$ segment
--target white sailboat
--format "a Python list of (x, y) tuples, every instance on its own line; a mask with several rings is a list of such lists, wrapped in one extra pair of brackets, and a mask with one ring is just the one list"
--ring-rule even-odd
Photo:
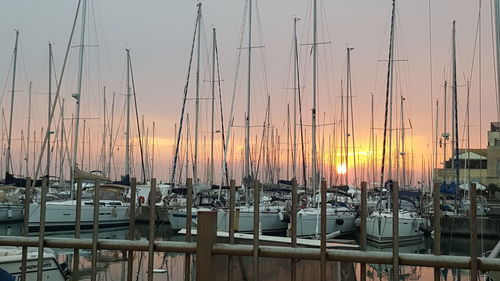
[[(327, 234), (338, 235), (352, 233), (355, 229), (355, 219), (356, 215), (355, 211), (345, 204), (337, 204), (334, 199), (332, 204), (327, 203), (326, 208), (326, 220)], [(313, 63), (313, 97), (312, 120), (312, 185), (313, 191), (318, 191), (318, 185), (317, 161), (316, 140), (316, 122), (317, 78), (317, 1), (313, 1), (313, 41), (312, 45)], [(297, 237), (316, 237), (320, 235), (320, 219), (321, 215), (320, 204), (320, 200), (321, 196), (316, 196), (315, 200), (316, 206), (307, 207), (297, 212)], [(296, 25), (297, 21), (295, 19), (294, 24), (294, 39), (295, 51), (294, 68), (296, 72), (294, 80), (297, 84), (294, 88), (300, 89), (300, 82), (298, 78), (298, 61), (297, 44)], [(350, 51), (348, 47), (348, 56)]]
[[(392, 7), (390, 36), (388, 66), (388, 71), (386, 93), (385, 121), (384, 126), (384, 141), (381, 171), (381, 181), (383, 182), (387, 179), (384, 178), (385, 166), (385, 152), (388, 147), (388, 172), (387, 183), (388, 199), (386, 204), (381, 200), (376, 211), (373, 212), (368, 216), (366, 224), (367, 234), (367, 239), (377, 243), (389, 243), (393, 241), (393, 210), (391, 204), (391, 192), (399, 192), (397, 186), (392, 184), (392, 157), (391, 153), (392, 139), (392, 105), (393, 95), (392, 91), (393, 83), (393, 76), (394, 54), (393, 48), (394, 44), (395, 10), (395, 0), (393, 0)], [(403, 241), (422, 240), (424, 234), (420, 227), (427, 221), (422, 217), (413, 209), (402, 206), (402, 199), (399, 203), (398, 217), (399, 241)], [(386, 145), (386, 139), (390, 142)], [(389, 132), (388, 138), (385, 138)]]
[[(79, 49), (79, 61), (77, 87), (77, 92), (72, 95), (76, 101), (75, 128), (74, 133), (73, 152), (71, 170), (71, 199), (62, 201), (52, 201), (46, 203), (46, 212), (45, 227), (48, 231), (55, 230), (75, 230), (77, 200), (73, 199), (75, 194), (74, 190), (76, 179), (79, 178), (85, 180), (85, 178), (92, 181), (97, 179), (102, 180), (106, 178), (85, 173), (79, 170), (76, 164), (78, 155), (78, 138), (80, 114), (80, 101), (81, 95), (85, 40), (85, 31), (87, 0), (82, 0), (81, 5), (81, 35)], [(128, 224), (129, 218), (129, 203), (125, 203), (122, 195), (128, 191), (128, 187), (113, 185), (101, 185), (99, 191), (100, 198), (99, 203), (99, 217), (98, 219), (100, 227), (108, 227)], [(92, 227), (94, 208), (93, 200), (81, 200), (81, 228), (83, 229)], [(30, 231), (37, 231), (40, 227), (40, 203), (30, 203), (29, 225)], [(117, 195), (113, 198), (106, 198), (108, 189), (115, 189)], [(63, 74), (67, 56), (67, 53), (61, 75), (61, 79)], [(60, 86), (59, 82), (56, 96), (59, 96)], [(127, 50), (127, 62), (131, 61)], [(55, 109), (55, 99), (52, 109)], [(51, 117), (53, 117), (53, 110), (51, 110)], [(49, 125), (51, 121), (49, 118)]]

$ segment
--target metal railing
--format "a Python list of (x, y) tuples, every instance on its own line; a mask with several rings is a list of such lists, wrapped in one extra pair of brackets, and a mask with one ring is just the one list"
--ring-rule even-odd
[[(130, 220), (128, 240), (118, 240), (98, 239), (99, 219), (99, 203), (100, 181), (95, 181), (93, 230), (91, 239), (80, 239), (81, 194), (82, 184), (80, 179), (77, 183), (75, 238), (62, 238), (44, 237), (45, 225), (45, 210), (47, 187), (47, 180), (43, 181), (40, 207), (40, 237), (28, 237), (29, 213), (29, 202), (32, 195), (29, 178), (25, 193), (24, 237), (8, 236), (0, 236), (0, 246), (22, 246), (22, 273), (21, 280), (26, 280), (27, 247), (38, 247), (38, 280), (41, 280), (41, 273), (44, 247), (74, 249), (74, 260), (71, 280), (79, 280), (79, 250), (86, 249), (92, 251), (92, 280), (97, 279), (97, 250), (116, 250), (128, 252), (127, 267), (127, 280), (133, 280), (134, 252), (148, 251), (148, 280), (153, 280), (153, 263), (154, 253), (178, 253), (185, 254), (185, 280), (191, 280), (191, 255), (196, 255), (196, 280), (201, 281), (214, 280), (213, 269), (215, 265), (215, 256), (228, 256), (227, 276), (229, 281), (233, 280), (232, 258), (235, 256), (252, 257), (254, 280), (259, 280), (259, 258), (290, 259), (291, 267), (291, 281), (297, 280), (296, 264), (298, 260), (315, 260), (320, 262), (320, 279), (326, 281), (326, 262), (341, 262), (360, 263), (360, 281), (366, 281), (366, 263), (385, 264), (395, 266), (421, 266), (434, 268), (434, 280), (440, 280), (439, 268), (470, 269), (470, 280), (478, 280), (478, 271), (500, 271), (500, 259), (477, 257), (477, 231), (475, 223), (476, 217), (476, 187), (473, 183), (470, 194), (470, 222), (471, 256), (462, 256), (440, 255), (440, 221), (439, 186), (434, 186), (434, 254), (411, 254), (399, 252), (399, 233), (398, 224), (393, 222), (393, 253), (385, 252), (366, 251), (367, 183), (361, 183), (361, 200), (360, 251), (328, 249), (326, 243), (326, 182), (321, 182), (321, 231), (319, 248), (297, 248), (296, 226), (297, 200), (297, 183), (292, 184), (291, 229), (291, 247), (261, 245), (259, 239), (259, 198), (260, 182), (254, 184), (254, 235), (252, 245), (235, 244), (235, 219), (235, 180), (230, 181), (229, 228), (229, 243), (217, 243), (217, 211), (199, 211), (197, 215), (197, 242), (191, 242), (192, 200), (192, 179), (187, 179), (187, 209), (185, 242), (163, 241), (155, 241), (155, 223), (156, 217), (155, 208), (156, 180), (152, 179), (149, 200), (149, 236), (147, 241), (134, 239), (136, 198), (136, 179), (132, 178), (131, 183)], [(393, 192), (393, 219), (397, 222), (398, 216), (398, 192)], [(395, 278), (399, 270), (394, 270)]]

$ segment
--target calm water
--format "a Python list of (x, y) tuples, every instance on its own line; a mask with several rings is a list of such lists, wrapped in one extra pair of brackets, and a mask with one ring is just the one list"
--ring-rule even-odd
[[(126, 255), (119, 251), (100, 250), (98, 256), (98, 280), (126, 280)], [(154, 280), (183, 280), (184, 272), (184, 255), (172, 253), (154, 253), (154, 267), (157, 271), (154, 275)], [(260, 262), (261, 280), (289, 280), (290, 269), (288, 260), (272, 259), (262, 259)], [(469, 254), (470, 242), (468, 238), (454, 237), (443, 237), (441, 246), (443, 254), (464, 256)], [(400, 280), (433, 280), (433, 268), (401, 266), (399, 270)], [(251, 280), (252, 258), (234, 258), (235, 280)], [(319, 263), (312, 261), (299, 261), (300, 266), (298, 270), (298, 280), (317, 280), (318, 276)], [(388, 280), (392, 273), (392, 266), (386, 265), (368, 264), (367, 269), (368, 280)], [(137, 252), (135, 256), (134, 270), (135, 280), (147, 280), (147, 268), (148, 254), (144, 252)], [(410, 253), (432, 253), (433, 238), (426, 238), (422, 243), (402, 246), (399, 252)], [(91, 268), (91, 252), (83, 249), (80, 253), (80, 280), (90, 280)], [(168, 224), (162, 224), (156, 227), (156, 240), (184, 241), (184, 236), (175, 235)], [(99, 232), (99, 239), (128, 239), (128, 228), (122, 228), (106, 229)], [(445, 270), (441, 272), (442, 280), (469, 280), (469, 272), (465, 270)], [(359, 277), (359, 265), (342, 264), (342, 280), (354, 280)], [(0, 225), (0, 235), (21, 235), (22, 224), (10, 224), (8, 225)], [(72, 265), (73, 251), (68, 249), (53, 249), (60, 261)], [(226, 280), (227, 259), (219, 256), (216, 261), (218, 270), (217, 280)], [(485, 252), (493, 249), (498, 240), (484, 239), (478, 241), (479, 253)], [(135, 239), (147, 239), (148, 233), (148, 224), (138, 224), (135, 231)], [(393, 248), (382, 248), (375, 246), (369, 246), (367, 250), (391, 252)], [(72, 237), (73, 233), (51, 233), (47, 236), (56, 237)], [(328, 266), (328, 273), (333, 275), (335, 271), (335, 264), (331, 262)], [(82, 238), (91, 238), (91, 232), (82, 233)], [(194, 273), (195, 260), (193, 258), (192, 277)]]

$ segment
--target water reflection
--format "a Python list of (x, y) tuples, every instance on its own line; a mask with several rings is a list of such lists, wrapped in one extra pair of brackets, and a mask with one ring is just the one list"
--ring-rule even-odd
[[(98, 250), (98, 280), (126, 280), (127, 264), (127, 253), (122, 251)], [(154, 253), (154, 280), (183, 280), (184, 272), (184, 254), (170, 253)], [(261, 259), (261, 280), (289, 280), (290, 269), (288, 260), (268, 259)], [(463, 237), (443, 237), (441, 241), (442, 254), (451, 255), (468, 256), (470, 249), (470, 239)], [(428, 268), (413, 266), (399, 266), (399, 280), (433, 280), (433, 268)], [(133, 280), (147, 280), (148, 252), (135, 252), (134, 259)], [(393, 265), (367, 264), (367, 275), (369, 280), (391, 280)], [(400, 245), (400, 253), (425, 253), (432, 254), (434, 240), (430, 237), (426, 237), (422, 242), (408, 245)], [(245, 276), (251, 280), (252, 258), (235, 258), (234, 270), (235, 274), (235, 280), (245, 280)], [(318, 262), (312, 261), (299, 261), (298, 280), (313, 280), (318, 272)], [(155, 227), (155, 240), (166, 241), (184, 241), (184, 236), (175, 235), (169, 224), (161, 224)], [(90, 280), (92, 255), (90, 250), (79, 250), (81, 255), (79, 268), (80, 274), (79, 280)], [(104, 229), (99, 230), (99, 239), (128, 239), (129, 227), (116, 228)], [(463, 270), (441, 269), (441, 280), (469, 280), (469, 271)], [(23, 227), (22, 223), (0, 225), (0, 235), (21, 235)], [(57, 249), (53, 248), (60, 262), (65, 262), (71, 267), (73, 263), (73, 249)], [(492, 250), (496, 244), (497, 239), (478, 239), (479, 254)], [(217, 270), (214, 274), (221, 280), (225, 280), (227, 265), (227, 259), (221, 256), (217, 261)], [(137, 224), (134, 233), (135, 240), (147, 240), (149, 224)], [(352, 265), (342, 264), (342, 280), (356, 280), (347, 273), (352, 272)], [(373, 245), (368, 245), (368, 251), (392, 252), (392, 248)], [(45, 234), (49, 237), (74, 237), (74, 233), (52, 233)], [(92, 232), (82, 232), (81, 237), (87, 239), (92, 239)], [(196, 259), (192, 259), (191, 276), (195, 276)], [(335, 265), (329, 262), (328, 273), (334, 275)], [(355, 264), (356, 274), (359, 281), (359, 264)]]
[[(392, 265), (380, 264), (368, 264), (367, 269), (367, 277), (371, 280), (386, 280), (392, 276), (394, 270)], [(400, 280), (421, 280), (422, 274), (421, 268), (413, 266), (400, 266), (399, 270), (399, 274)], [(422, 241), (411, 244), (402, 245), (398, 248), (400, 253), (413, 253), (415, 254), (426, 253), (426, 249), (424, 241)], [(392, 252), (393, 248), (391, 247), (385, 247), (378, 245), (367, 245), (367, 251), (386, 252)]]

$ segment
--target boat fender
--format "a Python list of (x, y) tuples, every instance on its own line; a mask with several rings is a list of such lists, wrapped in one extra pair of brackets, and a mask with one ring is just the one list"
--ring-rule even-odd
[(283, 213), (280, 211), (278, 212), (279, 220), (282, 221), (283, 221), (284, 217)]
[(8, 218), (11, 219), (12, 217), (12, 209), (9, 207), (7, 214), (8, 214)]
[(342, 219), (336, 219), (336, 224), (339, 225), (343, 225), (344, 224), (344, 220)]
[(140, 196), (139, 199), (139, 201), (140, 205), (144, 205), (145, 204), (145, 200), (144, 196)]
[(112, 215), (113, 217), (117, 217), (117, 208), (115, 207), (113, 207), (112, 211)]

